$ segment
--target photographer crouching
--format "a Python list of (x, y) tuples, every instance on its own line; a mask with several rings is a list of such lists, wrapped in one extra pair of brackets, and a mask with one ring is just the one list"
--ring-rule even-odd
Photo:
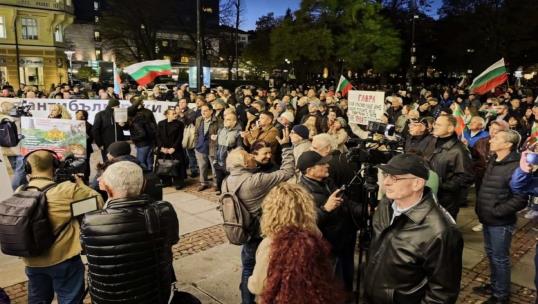
[(463, 239), (453, 220), (447, 212), (438, 205), (429, 188), (425, 186), (428, 178), (428, 170), (422, 158), (411, 154), (402, 154), (394, 157), (385, 165), (378, 166), (383, 172), (383, 183), (387, 196), (382, 199), (373, 216), (373, 233), (365, 275), (365, 298), (370, 303), (455, 303), (459, 294), (462, 268)]

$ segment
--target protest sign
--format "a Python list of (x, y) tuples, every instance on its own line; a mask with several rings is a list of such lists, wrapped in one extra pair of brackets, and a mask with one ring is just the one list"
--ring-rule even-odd
[(21, 122), (21, 126), (23, 138), (21, 142), (21, 154), (25, 155), (30, 152), (39, 149), (46, 149), (54, 151), (63, 158), (68, 154), (72, 154), (78, 158), (86, 158), (86, 138), (87, 140), (85, 121), (58, 119), (39, 118), (29, 117), (22, 117)]
[[(109, 100), (77, 99), (36, 99), (14, 98), (0, 98), (0, 105), (5, 102), (13, 103), (18, 105), (24, 103), (31, 105), (31, 112), (33, 117), (40, 118), (47, 118), (49, 114), (51, 105), (60, 104), (64, 106), (74, 119), (76, 111), (81, 110), (85, 110), (89, 113), (88, 121), (93, 124), (95, 116), (99, 111), (104, 110), (107, 106)], [(152, 111), (157, 122), (165, 119), (165, 111), (176, 106), (177, 102), (159, 101), (144, 101), (144, 107)], [(127, 108), (132, 104), (126, 100), (120, 100), (120, 108)]]
[(348, 122), (357, 124), (366, 125), (371, 121), (379, 121), (383, 115), (384, 109), (384, 92), (378, 91), (362, 91), (350, 90), (348, 97)]

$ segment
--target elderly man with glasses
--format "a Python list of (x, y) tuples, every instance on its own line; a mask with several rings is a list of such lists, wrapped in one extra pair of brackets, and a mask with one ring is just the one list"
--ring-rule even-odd
[(380, 203), (373, 217), (373, 236), (366, 268), (365, 292), (368, 303), (455, 303), (459, 294), (462, 268), (463, 239), (452, 218), (436, 201), (429, 188), (425, 186), (428, 178), (428, 171), (422, 158), (412, 154), (404, 154), (393, 157), (386, 165), (379, 165), (384, 177), (382, 181), (387, 195)]

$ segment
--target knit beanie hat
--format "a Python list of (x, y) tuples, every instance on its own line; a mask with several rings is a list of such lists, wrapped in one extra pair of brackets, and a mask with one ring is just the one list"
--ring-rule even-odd
[(121, 141), (119, 142), (112, 143), (108, 148), (107, 151), (108, 154), (115, 158), (116, 157), (128, 155), (131, 153), (131, 148), (129, 143), (125, 141)]
[(292, 128), (292, 132), (298, 135), (302, 138), (304, 139), (308, 139), (309, 137), (309, 130), (306, 126), (302, 125), (297, 125)]

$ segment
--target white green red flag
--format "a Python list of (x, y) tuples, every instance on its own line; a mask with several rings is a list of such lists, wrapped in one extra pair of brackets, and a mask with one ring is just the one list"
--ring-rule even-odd
[(489, 67), (474, 79), (469, 89), (473, 93), (482, 95), (490, 91), (500, 85), (504, 83), (508, 78), (508, 77), (504, 61), (504, 57), (502, 59), (495, 63)]
[(461, 108), (458, 103), (453, 103), (455, 108), (454, 107), (453, 115), (456, 119), (457, 120), (457, 124), (455, 130), (458, 136), (459, 136), (464, 133), (463, 132), (465, 128), (464, 115), (464, 114)]
[(531, 132), (530, 135), (527, 140), (526, 145), (527, 146), (531, 145), (537, 142), (538, 138), (538, 123), (534, 122), (531, 128)]
[(134, 64), (129, 66), (124, 69), (124, 72), (128, 74), (140, 85), (146, 85), (154, 80), (156, 77), (166, 75), (172, 75), (171, 64), (169, 60), (153, 60), (151, 61), (146, 61)]
[(341, 75), (337, 88), (336, 92), (341, 92), (342, 97), (343, 96), (347, 95), (347, 94), (353, 87), (349, 81), (342, 75)]

